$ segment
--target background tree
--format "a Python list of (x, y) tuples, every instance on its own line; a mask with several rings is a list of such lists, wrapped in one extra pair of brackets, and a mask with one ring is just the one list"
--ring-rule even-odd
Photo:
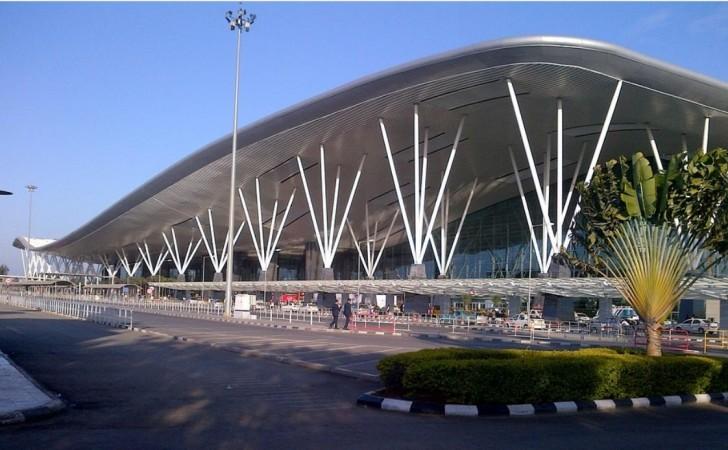
[(695, 252), (704, 244), (690, 233), (680, 232), (673, 226), (666, 223), (656, 225), (640, 219), (634, 219), (619, 225), (615, 233), (607, 238), (606, 247), (603, 257), (607, 273), (613, 277), (614, 286), (635, 310), (645, 323), (647, 338), (647, 354), (651, 356), (661, 356), (661, 326), (682, 296), (699, 277), (689, 274)]
[(649, 162), (641, 152), (635, 153), (631, 160), (624, 156), (596, 166), (591, 182), (587, 185), (581, 182), (576, 185), (580, 198), (581, 211), (576, 220), (572, 240), (586, 252), (586, 257), (580, 258), (565, 252), (561, 255), (570, 265), (587, 273), (599, 275), (605, 268), (601, 256), (605, 249), (607, 239), (614, 234), (622, 223), (632, 218), (638, 218), (655, 225), (670, 224), (704, 239), (704, 249), (724, 256), (728, 251), (728, 195), (728, 151), (719, 148), (705, 154), (698, 152), (689, 160), (686, 151), (672, 156), (666, 171), (654, 173)]
[(4, 264), (0, 264), (0, 275), (8, 275), (9, 271), (9, 270), (8, 266)]
[(716, 149), (706, 154), (699, 152), (691, 158), (684, 152), (673, 156), (666, 171), (654, 173), (648, 160), (638, 151), (629, 162), (625, 156), (597, 166), (591, 183), (578, 183), (581, 209), (574, 232), (574, 241), (586, 250), (586, 257), (581, 259), (567, 253), (561, 254), (571, 264), (584, 271), (615, 278), (615, 286), (647, 325), (648, 354), (661, 355), (660, 326), (689, 287), (728, 252), (728, 151)]

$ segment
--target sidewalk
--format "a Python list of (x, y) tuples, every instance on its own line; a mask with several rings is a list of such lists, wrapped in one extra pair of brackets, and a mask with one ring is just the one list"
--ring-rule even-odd
[(36, 383), (32, 378), (10, 360), (4, 353), (0, 352), (0, 425), (15, 424), (48, 416), (62, 410), (65, 406), (62, 401)]

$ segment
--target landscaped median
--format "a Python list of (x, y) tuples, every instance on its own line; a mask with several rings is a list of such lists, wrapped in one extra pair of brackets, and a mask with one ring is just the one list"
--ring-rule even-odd
[[(728, 375), (728, 360), (700, 356), (672, 355), (660, 357), (649, 357), (636, 351), (605, 348), (570, 351), (499, 350), (481, 349), (439, 348), (388, 356), (380, 361), (378, 368), (385, 389), (375, 394), (367, 394), (359, 403), (372, 406), (372, 399), (386, 399), (391, 404), (397, 404), (397, 400), (428, 406), (416, 409), (436, 412), (467, 405), (485, 411), (513, 411), (508, 406), (526, 406), (529, 411), (559, 411), (558, 404), (572, 403), (576, 405), (645, 406), (651, 404), (669, 404), (671, 397), (677, 397), (680, 403), (693, 401), (728, 400)], [(556, 402), (556, 407), (543, 407), (543, 405)], [(566, 407), (565, 410), (586, 408)]]

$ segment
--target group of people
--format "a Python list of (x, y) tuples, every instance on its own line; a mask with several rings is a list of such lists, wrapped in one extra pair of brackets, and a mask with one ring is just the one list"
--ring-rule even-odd
[[(328, 328), (332, 328), (339, 329), (338, 325), (339, 315), (342, 309), (342, 306), (337, 298), (331, 309), (333, 319)], [(343, 308), (343, 314), (345, 318), (345, 323), (343, 329), (348, 331), (348, 328), (352, 314), (352, 309), (351, 304), (349, 299), (347, 298), (344, 303)]]

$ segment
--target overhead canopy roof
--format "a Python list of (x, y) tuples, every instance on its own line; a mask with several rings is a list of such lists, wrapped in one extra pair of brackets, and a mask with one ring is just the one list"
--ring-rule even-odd
[[(442, 279), (420, 280), (368, 280), (302, 281), (238, 282), (233, 282), (233, 290), (240, 292), (326, 292), (348, 294), (395, 294), (410, 293), (424, 295), (436, 295), (459, 296), (468, 294), (478, 296), (509, 296), (513, 295), (525, 297), (539, 293), (546, 293), (563, 297), (571, 297), (616, 298), (621, 296), (613, 286), (613, 282), (606, 278), (562, 278), (558, 279), (540, 278), (498, 278), (496, 279)], [(711, 299), (728, 300), (728, 279), (706, 277), (696, 281), (684, 298), (697, 299)], [(225, 290), (225, 282), (151, 282), (151, 286), (180, 290)]]
[[(649, 147), (645, 132), (646, 123), (653, 129), (661, 153), (666, 156), (679, 151), (683, 133), (691, 150), (700, 147), (704, 117), (711, 117), (710, 147), (728, 144), (728, 84), (602, 42), (564, 37), (528, 37), (492, 41), (423, 59), (353, 82), (263, 119), (238, 131), (237, 181), (250, 200), (254, 199), (254, 179), (260, 176), (263, 216), (269, 218), (276, 196), (284, 203), (295, 186), (299, 188), (279, 247), (292, 251), (315, 239), (294, 156), (302, 155), (314, 199), (320, 199), (318, 153), (321, 142), (326, 146), (328, 178), (331, 183), (337, 165), (343, 166), (342, 197), (347, 195), (361, 154), (369, 154), (350, 216), (354, 229), (362, 231), (364, 203), (386, 221), (398, 206), (377, 120), (381, 116), (386, 124), (405, 196), (412, 194), (412, 105), (419, 102), (421, 127), (430, 127), (430, 182), (427, 195), (435, 191), (461, 115), (468, 115), (448, 186), (455, 194), (452, 207), (456, 213), (462, 209), (466, 187), (476, 175), (481, 181), (471, 212), (518, 194), (505, 147), (513, 145), (525, 180), (528, 171), (505, 80), (512, 79), (539, 168), (542, 162), (547, 134), (553, 132), (556, 124), (556, 97), (564, 100), (566, 174), (572, 171), (581, 147), (586, 142), (589, 160), (618, 79), (625, 81), (600, 160)], [(194, 216), (204, 219), (211, 208), (219, 244), (225, 237), (230, 166), (231, 136), (226, 136), (195, 152), (164, 171), (68, 235), (39, 249), (74, 257), (106, 254), (115, 259), (114, 250), (125, 247), (135, 254), (135, 243), (146, 240), (154, 253), (163, 247), (161, 232), (175, 225), (178, 239), (186, 242), (195, 231)], [(245, 250), (253, 249), (247, 229), (235, 247)], [(403, 240), (400, 220), (400, 232), (390, 240), (391, 245)], [(238, 202), (238, 222), (243, 218)], [(344, 239), (342, 247), (352, 245)]]
[(20, 281), (15, 281), (5, 282), (4, 284), (9, 287), (35, 287), (58, 286), (73, 286), (73, 282), (66, 280), (24, 280)]
[(113, 284), (91, 284), (83, 285), (84, 289), (97, 290), (120, 290), (124, 288), (132, 288), (139, 289), (139, 286), (135, 284), (124, 284), (117, 283)]

